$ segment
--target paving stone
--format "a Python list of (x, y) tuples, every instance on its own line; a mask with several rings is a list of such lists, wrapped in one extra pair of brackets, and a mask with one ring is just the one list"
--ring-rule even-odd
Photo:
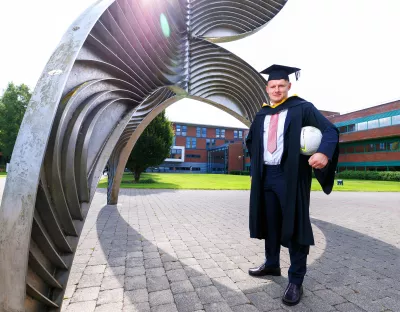
[(105, 290), (100, 292), (98, 298), (97, 304), (105, 304), (117, 302), (123, 302), (124, 289), (122, 288), (117, 288), (119, 289)]
[(161, 305), (169, 304), (174, 302), (174, 298), (170, 289), (166, 290), (157, 291), (149, 293), (149, 299), (150, 305), (151, 307)]
[(357, 306), (352, 303), (348, 302), (344, 302), (346, 303), (339, 304), (334, 307), (339, 311), (346, 312), (357, 312), (366, 311)]
[(187, 280), (188, 278), (184, 269), (177, 269), (175, 270), (171, 270), (167, 271), (167, 276), (170, 281), (173, 282)]
[(150, 312), (150, 306), (148, 302), (141, 302), (143, 303), (139, 303), (124, 305), (123, 310), (123, 312)]
[(123, 307), (123, 302), (113, 302), (115, 303), (104, 304), (96, 307), (95, 312), (121, 312)]
[(112, 289), (119, 288), (123, 287), (124, 283), (124, 275), (119, 275), (115, 276), (114, 275), (110, 276), (104, 277), (101, 283), (101, 290), (107, 290)]
[(70, 302), (73, 303), (82, 301), (86, 301), (97, 300), (99, 294), (100, 288), (101, 287), (89, 287), (85, 288), (81, 288), (75, 291), (72, 296)]
[(178, 312), (178, 310), (175, 304), (176, 303), (169, 303), (171, 304), (167, 304), (158, 306), (151, 307), (151, 312)]
[(99, 274), (104, 273), (105, 269), (106, 269), (106, 265), (96, 265), (94, 266), (86, 266), (83, 272), (83, 274)]
[(104, 272), (104, 276), (119, 275), (124, 275), (126, 270), (125, 266), (117, 266), (113, 267), (107, 267)]
[(86, 263), (78, 264), (80, 263), (75, 263), (71, 268), (71, 273), (80, 273), (84, 272), (85, 268), (87, 267)]
[(201, 287), (208, 286), (212, 285), (212, 283), (211, 279), (207, 276), (196, 276), (198, 277), (194, 277), (190, 278), (190, 281), (195, 288)]
[(176, 262), (174, 261), (172, 262), (165, 262), (164, 265), (164, 269), (167, 271), (178, 269), (182, 269), (183, 267), (181, 263), (180, 262)]
[(212, 259), (205, 259), (201, 260), (198, 260), (198, 264), (204, 269), (218, 268), (219, 267), (217, 263)]
[[(175, 302), (153, 306), (153, 311), (161, 311), (169, 309), (181, 311), (209, 311), (231, 307), (232, 311), (311, 311), (399, 311), (400, 293), (400, 271), (398, 264), (400, 257), (400, 236), (396, 228), (400, 221), (397, 209), (399, 205), (397, 194), (386, 194), (333, 192), (329, 197), (318, 191), (311, 194), (311, 209), (314, 234), (316, 245), (311, 249), (308, 259), (308, 271), (304, 284), (304, 297), (299, 305), (289, 308), (281, 304), (281, 297), (287, 284), (287, 271), (290, 261), (287, 249), (282, 249), (281, 255), (282, 277), (253, 278), (247, 274), (248, 268), (261, 264), (264, 254), (264, 241), (248, 239), (248, 208), (248, 191), (182, 191), (121, 189), (119, 209), (114, 206), (102, 206), (106, 199), (106, 193), (97, 191), (85, 224), (72, 269), (62, 310), (75, 309), (85, 312), (78, 304), (88, 301), (72, 302), (72, 296), (78, 298), (81, 290), (98, 287), (104, 295), (93, 300), (85, 296), (85, 300), (98, 301), (96, 311), (107, 308), (112, 311), (121, 311), (121, 301), (105, 303), (105, 292), (121, 289), (125, 286), (124, 274), (126, 278), (140, 277), (135, 284), (140, 289), (124, 290), (123, 311), (150, 311), (149, 293), (170, 290), (174, 295)], [(204, 288), (204, 293), (213, 287), (217, 290), (221, 301), (202, 304), (195, 288)], [(212, 300), (212, 295), (202, 295), (203, 300)], [(91, 280), (84, 277), (91, 276)]]
[(315, 296), (316, 295), (326, 302), (331, 305), (335, 305), (346, 302), (348, 301), (344, 298), (338, 295), (332, 291), (331, 290), (323, 289), (325, 290), (320, 290), (314, 291)]
[(246, 295), (240, 291), (231, 291), (224, 296), (224, 298), (228, 305), (232, 307), (233, 306), (241, 305), (250, 303), (250, 302)]
[(230, 270), (226, 271), (226, 273), (234, 282), (238, 282), (250, 279), (248, 274), (243, 272), (242, 270), (238, 269), (233, 269), (235, 270)]
[(140, 290), (125, 291), (124, 294), (124, 305), (126, 305), (134, 303), (148, 302), (149, 301), (147, 289), (138, 289)]
[(81, 288), (92, 287), (97, 286), (101, 286), (103, 278), (103, 274), (91, 274), (89, 275), (83, 275), (79, 281), (78, 286), (76, 287)]
[(206, 286), (204, 287), (200, 287), (195, 289), (199, 297), (202, 304), (208, 304), (210, 303), (223, 301), (223, 299), (217, 288), (214, 286)]
[(246, 305), (240, 305), (232, 307), (231, 308), (233, 312), (259, 312), (259, 311), (254, 305), (248, 304), (244, 304)]
[(146, 288), (146, 277), (143, 275), (140, 276), (126, 277), (125, 278), (124, 289), (126, 290), (130, 290), (141, 289)]
[(162, 267), (158, 268), (148, 269), (146, 271), (146, 276), (149, 277), (156, 277), (165, 276), (166, 274), (165, 269)]
[(96, 301), (84, 301), (86, 302), (81, 302), (73, 303), (69, 304), (66, 311), (69, 312), (83, 312), (83, 311), (87, 312), (91, 312), (95, 310), (96, 305)]
[(187, 293), (182, 293), (174, 295), (175, 302), (177, 306), (179, 312), (190, 312), (202, 309), (204, 307), (203, 306), (196, 292), (185, 292)]
[(224, 302), (217, 302), (215, 303), (207, 304), (204, 306), (206, 312), (232, 312), (232, 311), (228, 304)]
[(172, 293), (175, 294), (187, 292), (193, 292), (194, 290), (194, 288), (192, 284), (189, 280), (184, 280), (186, 281), (180, 281), (171, 283), (170, 286)]
[(274, 309), (277, 306), (273, 303), (273, 299), (264, 292), (260, 292), (256, 293), (249, 294), (245, 295), (247, 296), (251, 303), (261, 311), (266, 311)]
[(145, 275), (146, 273), (144, 266), (138, 266), (140, 267), (126, 268), (125, 273), (126, 276), (134, 276)]
[[(170, 284), (168, 278), (165, 276), (156, 276), (154, 277), (148, 277), (147, 280), (147, 288), (149, 292), (151, 292), (169, 289), (170, 288)], [(181, 283), (182, 283), (182, 281), (178, 282)]]

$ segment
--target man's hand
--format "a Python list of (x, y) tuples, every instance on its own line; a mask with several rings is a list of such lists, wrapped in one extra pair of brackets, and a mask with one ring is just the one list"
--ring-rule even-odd
[(325, 167), (327, 165), (328, 161), (328, 157), (325, 155), (321, 153), (316, 153), (310, 157), (308, 162), (311, 167), (315, 169), (321, 169)]

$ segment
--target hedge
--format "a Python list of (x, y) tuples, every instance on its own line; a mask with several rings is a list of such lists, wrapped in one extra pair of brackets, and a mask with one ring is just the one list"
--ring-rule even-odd
[(248, 171), (241, 171), (237, 170), (233, 170), (229, 172), (229, 174), (234, 175), (245, 175), (249, 176), (250, 174), (250, 172)]
[(340, 179), (348, 179), (367, 180), (388, 181), (396, 181), (400, 182), (400, 172), (398, 171), (393, 172), (389, 171), (344, 171), (337, 174), (336, 177)]

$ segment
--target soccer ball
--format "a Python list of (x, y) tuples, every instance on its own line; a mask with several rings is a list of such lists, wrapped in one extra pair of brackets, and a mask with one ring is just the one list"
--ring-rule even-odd
[(320, 145), (322, 137), (322, 135), (321, 131), (317, 128), (310, 126), (306, 126), (301, 129), (300, 144), (300, 153), (304, 155), (313, 155), (318, 149)]

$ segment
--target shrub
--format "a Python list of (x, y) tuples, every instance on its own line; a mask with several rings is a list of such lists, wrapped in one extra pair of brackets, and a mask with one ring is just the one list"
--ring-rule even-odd
[(233, 170), (229, 172), (229, 174), (234, 175), (245, 175), (249, 176), (251, 174), (249, 173), (251, 172), (247, 171)]
[(400, 172), (396, 171), (397, 172), (385, 171), (344, 171), (337, 174), (337, 178), (342, 179), (350, 179), (367, 180), (388, 181), (396, 181), (400, 182)]

